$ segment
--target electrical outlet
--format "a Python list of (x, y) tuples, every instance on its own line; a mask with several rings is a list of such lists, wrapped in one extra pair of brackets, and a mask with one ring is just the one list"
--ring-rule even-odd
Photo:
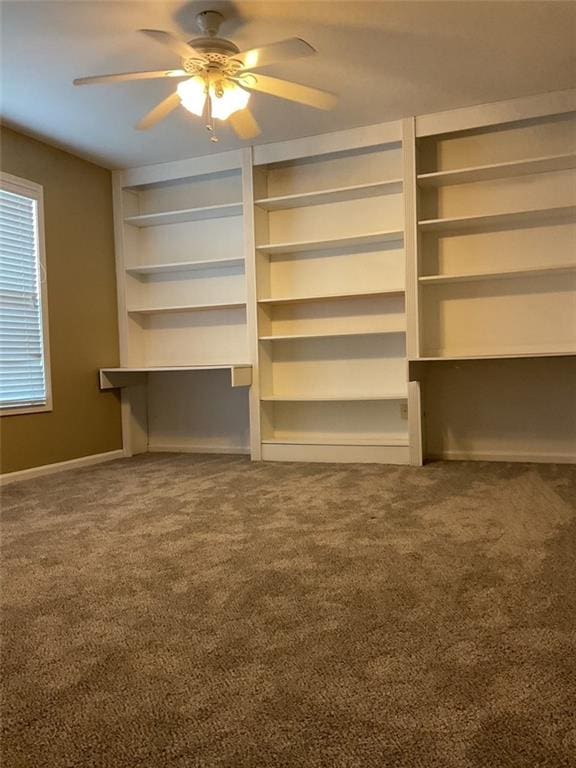
[(400, 418), (404, 420), (408, 420), (408, 403), (404, 402), (400, 404)]

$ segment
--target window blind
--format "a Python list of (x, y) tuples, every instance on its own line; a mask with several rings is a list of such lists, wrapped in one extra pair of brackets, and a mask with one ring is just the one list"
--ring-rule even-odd
[(37, 221), (37, 203), (36, 199), (0, 189), (0, 408), (14, 408), (46, 404), (46, 381), (44, 359)]

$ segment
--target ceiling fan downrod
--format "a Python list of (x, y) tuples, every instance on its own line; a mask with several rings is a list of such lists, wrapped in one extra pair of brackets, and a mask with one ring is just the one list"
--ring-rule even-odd
[(207, 10), (197, 14), (196, 19), (197, 25), (201, 32), (209, 37), (213, 37), (217, 36), (220, 27), (224, 19), (223, 15), (217, 11)]

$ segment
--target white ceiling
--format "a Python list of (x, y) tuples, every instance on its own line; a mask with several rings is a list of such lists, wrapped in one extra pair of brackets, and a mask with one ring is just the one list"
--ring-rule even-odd
[(322, 1), (212, 2), (208, 0), (188, 3), (80, 0), (61, 2), (20, 0), (1, 3), (1, 114), (6, 123), (110, 167), (127, 167), (171, 160), (235, 148), (242, 144), (223, 126), (219, 145), (211, 145), (199, 121), (181, 109), (146, 134), (133, 130), (137, 120), (176, 86), (171, 80), (73, 87), (71, 79), (86, 75), (179, 66), (174, 54), (136, 32), (137, 28), (163, 28), (190, 39), (198, 34), (193, 21), (198, 10), (219, 8), (228, 19), (220, 31), (244, 49), (292, 36), (303, 37), (319, 51), (315, 57), (267, 68), (266, 73), (334, 91), (341, 97), (336, 111), (325, 113), (262, 95), (253, 96), (250, 104), (263, 129), (260, 143), (293, 138), (446, 109), (576, 86), (576, 2), (445, 1), (404, 2)]

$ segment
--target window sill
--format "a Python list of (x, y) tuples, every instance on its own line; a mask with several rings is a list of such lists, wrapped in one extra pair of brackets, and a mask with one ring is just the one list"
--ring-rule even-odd
[(35, 405), (19, 407), (14, 407), (0, 408), (0, 418), (10, 416), (50, 412), (53, 410), (52, 403), (42, 405)]

